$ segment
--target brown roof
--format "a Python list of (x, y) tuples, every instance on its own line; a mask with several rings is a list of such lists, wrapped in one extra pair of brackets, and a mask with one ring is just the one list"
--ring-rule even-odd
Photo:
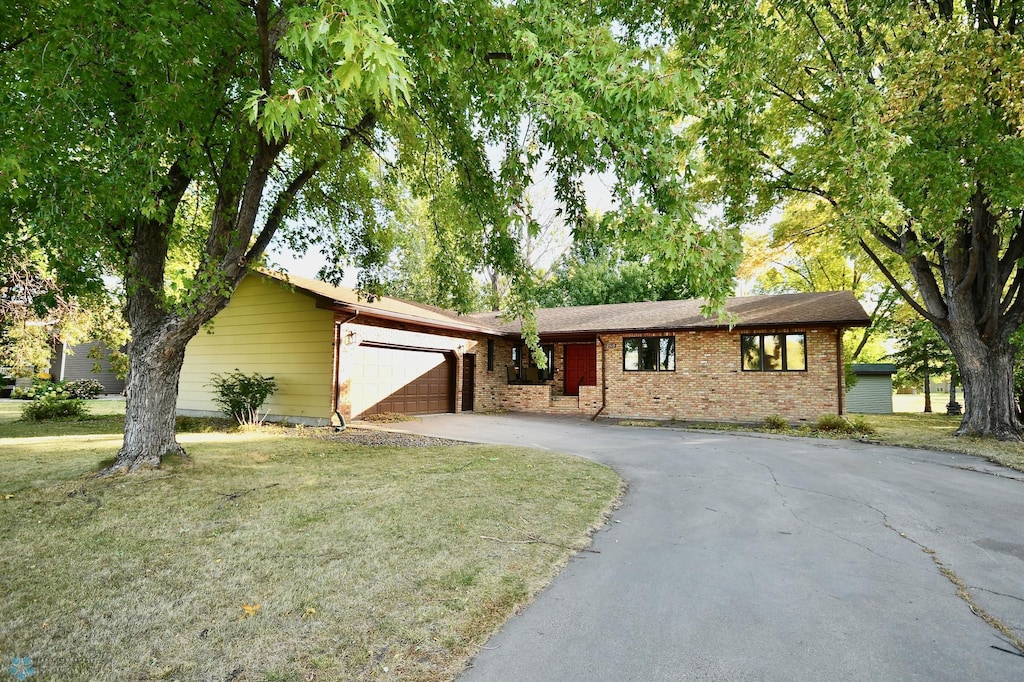
[(285, 274), (261, 269), (258, 273), (268, 278), (288, 283), (322, 301), (326, 306), (380, 318), (433, 327), (463, 331), (475, 331), (487, 333), (494, 333), (498, 331), (493, 326), (470, 317), (435, 307), (390, 297), (380, 297), (370, 301), (351, 288), (334, 286), (327, 283), (290, 274)]
[[(690, 330), (728, 328), (730, 319), (706, 318), (701, 315), (703, 300), (680, 300), (537, 309), (538, 332), (547, 335), (626, 331)], [(389, 297), (381, 297), (370, 301), (349, 287), (338, 287), (316, 280), (268, 271), (259, 271), (263, 276), (285, 282), (316, 297), (327, 306), (380, 318), (452, 330), (519, 335), (520, 320), (505, 321), (497, 311), (464, 315), (440, 308)], [(826, 292), (738, 297), (726, 299), (726, 311), (731, 314), (734, 327), (772, 327), (816, 325), (831, 326), (867, 326), (871, 320), (851, 291)]]
[[(701, 314), (703, 300), (678, 300), (537, 309), (538, 332), (548, 335), (613, 331), (688, 330), (728, 328), (730, 319), (720, 320), (716, 317), (706, 318)], [(772, 327), (814, 325), (837, 326), (867, 326), (871, 320), (851, 291), (824, 292), (738, 297), (726, 299), (726, 311), (734, 316), (733, 327)], [(519, 320), (503, 322), (495, 312), (468, 315), (481, 323), (515, 334), (520, 328)]]

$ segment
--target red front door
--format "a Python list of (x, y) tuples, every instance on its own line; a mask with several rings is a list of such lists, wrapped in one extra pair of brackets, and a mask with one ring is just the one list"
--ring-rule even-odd
[(579, 385), (596, 385), (596, 345), (589, 345), (574, 344), (565, 346), (565, 395), (579, 395)]

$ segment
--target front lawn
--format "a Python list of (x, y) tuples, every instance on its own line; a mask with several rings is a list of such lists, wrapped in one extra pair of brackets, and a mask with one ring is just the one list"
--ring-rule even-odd
[(24, 400), (0, 400), (0, 438), (7, 438), (38, 435), (42, 433), (52, 436), (92, 434), (102, 433), (119, 434), (123, 432), (124, 424), (125, 404), (123, 400), (104, 399), (85, 401), (90, 417), (85, 420), (56, 421), (49, 423), (42, 431), (37, 423), (20, 421), (22, 410), (31, 402)]
[(436, 680), (452, 678), (495, 629), (542, 588), (609, 510), (621, 483), (610, 469), (579, 459), (530, 450), (488, 446), (372, 447), (290, 432), (208, 433), (179, 436), (193, 458), (141, 476), (98, 479), (92, 474), (117, 451), (120, 436), (109, 417), (58, 430), (72, 435), (53, 436), (54, 425), (13, 423), (4, 403), (0, 423), (0, 662), (29, 655), (41, 680)]
[(936, 413), (897, 413), (886, 415), (863, 415), (864, 419), (877, 431), (868, 437), (871, 441), (891, 445), (932, 449), (979, 456), (1013, 469), (1024, 471), (1024, 446), (1020, 443), (1010, 443), (987, 439), (955, 437), (951, 434), (959, 427), (962, 417)]

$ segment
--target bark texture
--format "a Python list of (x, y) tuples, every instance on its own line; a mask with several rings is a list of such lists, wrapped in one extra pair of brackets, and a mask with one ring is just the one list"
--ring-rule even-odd
[(988, 436), (1002, 440), (1021, 441), (1024, 435), (1013, 391), (1014, 347), (1010, 342), (1011, 335), (1024, 323), (1024, 213), (993, 212), (984, 186), (979, 182), (968, 208), (949, 238), (927, 239), (917, 231), (920, 226), (910, 220), (898, 230), (882, 226), (873, 234), (880, 243), (904, 259), (917, 285), (920, 299), (910, 294), (886, 267), (865, 241), (861, 246), (910, 305), (933, 324), (955, 358), (963, 384), (965, 407), (964, 418), (955, 435)]
[(132, 472), (139, 469), (158, 467), (167, 455), (185, 455), (185, 450), (175, 439), (175, 420), (178, 383), (184, 357), (186, 341), (181, 341), (181, 334), (155, 333), (132, 342), (130, 353), (131, 361), (127, 386), (126, 416), (123, 446), (109, 472)]
[(1003, 343), (994, 348), (981, 344), (974, 344), (974, 348), (957, 352), (956, 346), (965, 340), (971, 342), (970, 338), (951, 337), (947, 340), (958, 362), (964, 397), (965, 410), (962, 422), (954, 435), (961, 436), (990, 436), (1000, 440), (1020, 441), (1023, 435), (1013, 389), (1014, 348), (1008, 343)]

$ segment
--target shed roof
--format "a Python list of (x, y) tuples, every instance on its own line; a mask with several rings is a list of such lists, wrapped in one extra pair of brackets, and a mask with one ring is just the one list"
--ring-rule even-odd
[(895, 365), (890, 363), (861, 363), (863, 364), (854, 363), (851, 366), (853, 372), (858, 375), (881, 375), (888, 376), (896, 373), (897, 369)]

